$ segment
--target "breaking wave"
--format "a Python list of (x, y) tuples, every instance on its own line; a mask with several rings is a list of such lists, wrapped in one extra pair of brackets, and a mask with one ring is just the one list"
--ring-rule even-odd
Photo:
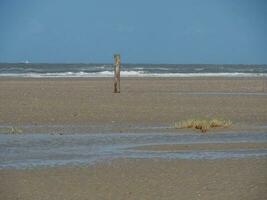
[[(121, 71), (121, 77), (267, 77), (267, 73), (237, 73), (239, 72), (231, 73), (147, 73), (143, 71)], [(0, 77), (25, 77), (40, 78), (44, 78), (63, 77), (61, 78), (68, 77), (113, 77), (114, 73), (115, 72), (109, 71), (102, 71), (100, 72), (69, 72), (47, 73), (0, 73)]]

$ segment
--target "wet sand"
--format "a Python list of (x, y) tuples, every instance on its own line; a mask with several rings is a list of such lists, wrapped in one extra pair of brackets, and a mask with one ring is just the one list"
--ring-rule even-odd
[(246, 158), (267, 156), (267, 133), (259, 133), (255, 132), (249, 133), (242, 133), (201, 134), (189, 133), (185, 134), (173, 133), (145, 133), (129, 134), (125, 133), (109, 134), (65, 134), (61, 135), (57, 134), (0, 134), (0, 169), (7, 168), (13, 168), (22, 169), (32, 167), (37, 167), (67, 165), (78, 165), (93, 164), (96, 162), (121, 158), (144, 158), (151, 159), (155, 158), (172, 159), (214, 159), (237, 158)]
[(215, 150), (230, 150), (249, 149), (267, 149), (267, 143), (265, 142), (260, 142), (256, 143), (250, 142), (241, 142), (239, 143), (205, 143), (185, 144), (174, 144), (156, 145), (152, 145), (140, 146), (133, 149), (137, 150), (154, 151), (190, 151)]
[[(70, 130), (77, 131), (74, 127), (80, 127), (85, 132), (120, 132), (134, 131), (141, 127), (142, 131), (144, 127), (170, 127), (177, 121), (189, 118), (206, 117), (217, 117), (231, 120), (234, 124), (232, 130), (240, 129), (247, 130), (260, 125), (266, 126), (267, 118), (267, 79), (263, 77), (259, 78), (213, 78), (125, 78), (121, 80), (121, 94), (116, 94), (112, 93), (112, 78), (68, 78), (30, 79), (22, 78), (0, 78), (0, 125), (5, 126), (29, 127), (36, 132), (44, 132), (53, 126), (63, 126), (58, 131), (64, 131), (64, 128)], [(25, 130), (25, 132), (30, 132), (30, 130)]]
[(260, 200), (267, 199), (267, 158), (258, 159), (254, 158), (252, 159), (188, 160), (134, 159), (126, 159), (114, 160), (108, 163), (100, 163), (92, 166), (43, 168), (22, 170), (16, 170), (12, 169), (0, 170), (0, 199), (11, 200), (15, 199), (26, 200), (40, 200), (47, 199), (51, 200), (66, 199), (64, 200), (77, 199), (81, 200), (90, 199), (167, 199), (188, 199), (223, 200), (227, 199), (244, 200), (248, 200), (255, 199)]
[[(176, 130), (170, 127), (177, 121), (188, 118), (205, 117), (219, 117), (231, 120), (234, 124), (230, 129), (213, 129), (208, 132), (226, 131), (233, 132), (252, 131), (266, 133), (267, 111), (267, 78), (261, 78), (132, 78), (122, 79), (121, 84), (122, 94), (112, 94), (112, 79), (108, 78), (29, 79), (21, 78), (0, 78), (0, 132), (6, 133), (11, 126), (20, 127), (25, 133), (70, 133), (137, 132), (182, 132), (186, 134), (186, 130)], [(28, 169), (0, 169), (0, 199), (10, 200), (17, 199), (25, 200), (52, 199), (187, 199), (243, 199), (267, 199), (267, 160), (265, 156), (252, 158), (187, 160), (179, 159), (117, 159), (86, 166), (43, 167)], [(167, 151), (190, 150), (266, 149), (266, 143), (255, 143), (247, 141), (246, 144), (239, 143), (225, 144), (195, 144), (191, 146), (183, 145), (164, 145), (145, 147), (140, 147), (146, 150)]]

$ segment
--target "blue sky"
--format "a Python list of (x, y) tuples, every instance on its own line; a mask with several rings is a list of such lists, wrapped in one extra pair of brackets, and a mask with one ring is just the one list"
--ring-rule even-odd
[(267, 63), (267, 1), (263, 0), (71, 0), (0, 0), (0, 62), (19, 62), (27, 60), (34, 62), (60, 62), (67, 63), (74, 62), (97, 63), (112, 63), (113, 53), (120, 52), (123, 62), (132, 63), (240, 63), (248, 64), (250, 63), (261, 64)]

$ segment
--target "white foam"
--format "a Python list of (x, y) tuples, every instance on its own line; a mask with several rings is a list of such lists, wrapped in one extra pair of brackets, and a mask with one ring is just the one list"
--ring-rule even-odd
[[(146, 73), (143, 71), (121, 71), (121, 77), (267, 77), (267, 73)], [(12, 73), (4, 73), (0, 74), (0, 77), (23, 77), (44, 78), (51, 78), (56, 77), (54, 78), (75, 77), (112, 77), (114, 76), (114, 72), (110, 71), (103, 71), (101, 72), (88, 73), (86, 72), (73, 72), (51, 73), (16, 73), (18, 74)]]

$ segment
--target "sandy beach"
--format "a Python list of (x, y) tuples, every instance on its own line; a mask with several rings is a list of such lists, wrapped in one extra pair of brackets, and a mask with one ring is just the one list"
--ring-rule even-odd
[(170, 144), (158, 145), (154, 145), (140, 146), (135, 148), (136, 150), (161, 151), (167, 151), (165, 152), (174, 151), (187, 151), (189, 150), (200, 151), (212, 149), (213, 150), (223, 150), (232, 149), (230, 150), (237, 149), (267, 149), (267, 144), (266, 142), (262, 142), (252, 143), (244, 142), (242, 143), (206, 143), (200, 144), (202, 143), (190, 144)]
[(267, 200), (267, 22), (267, 0), (235, 1), (188, 0), (166, 1), (99, 1), (95, 0), (57, 1), (50, 0), (40, 1), (16, 1), (0, 0), (0, 200)]
[[(70, 145), (72, 150), (74, 143), (62, 143), (63, 139), (67, 142), (76, 137), (72, 133), (108, 133), (105, 137), (111, 133), (147, 133), (151, 134), (165, 132), (171, 133), (170, 137), (175, 137), (174, 133), (190, 133), (192, 140), (200, 131), (181, 129), (177, 130), (172, 127), (175, 122), (189, 118), (207, 117), (211, 118), (216, 117), (231, 120), (234, 124), (229, 128), (208, 130), (211, 136), (221, 132), (229, 134), (250, 132), (249, 139), (253, 133), (266, 134), (267, 110), (267, 78), (213, 78), (124, 78), (121, 82), (121, 94), (112, 94), (112, 79), (108, 78), (34, 78), (0, 78), (0, 116), (1, 134), (8, 133), (11, 127), (17, 127), (22, 130), (22, 134), (5, 137), (8, 141), (14, 140), (13, 145), (19, 144), (18, 137), (23, 138), (24, 133), (42, 133), (49, 135), (49, 139), (42, 135), (34, 141), (40, 141), (32, 149), (45, 149), (45, 145), (41, 139), (48, 142), (55, 149)], [(0, 169), (0, 199), (10, 200), (17, 199), (23, 200), (64, 199), (184, 199), (237, 199), (266, 199), (267, 181), (267, 163), (266, 156), (214, 159), (199, 159), (125, 158), (109, 159), (92, 164), (55, 166), (51, 167), (35, 167), (23, 169), (6, 168)], [(266, 140), (261, 143), (259, 138), (255, 141), (224, 143), (181, 144), (141, 146), (134, 149), (147, 151), (164, 152), (189, 151), (231, 151), (235, 152), (241, 150), (255, 152), (259, 150), (266, 151)], [(119, 134), (103, 140), (104, 144), (118, 140), (113, 138), (122, 138)], [(26, 150), (31, 143), (30, 134), (24, 140)], [(132, 140), (137, 141), (136, 136), (132, 134)], [(81, 142), (86, 138), (79, 135)], [(62, 133), (63, 137), (58, 134), (54, 135), (51, 133)], [(15, 148), (11, 144), (10, 149)], [(19, 147), (21, 152), (23, 145)]]
[(267, 159), (253, 159), (210, 160), (164, 160), (158, 159), (148, 160), (144, 159), (118, 160), (103, 164), (97, 164), (93, 166), (44, 168), (23, 170), (0, 170), (1, 187), (0, 188), (0, 198), (7, 200), (15, 199), (30, 200), (48, 199), (53, 200), (64, 199), (68, 200), (73, 199), (152, 199), (183, 199), (200, 199), (211, 200), (215, 199), (222, 200), (228, 199), (243, 200), (249, 200), (253, 199), (262, 200), (267, 198), (266, 187), (267, 189)]
[(174, 122), (190, 118), (215, 117), (227, 119), (232, 121), (234, 125), (232, 128), (246, 129), (261, 125), (266, 125), (267, 119), (267, 78), (247, 78), (126, 78), (121, 80), (121, 94), (116, 94), (112, 93), (112, 78), (63, 78), (51, 79), (0, 78), (0, 125), (17, 126), (23, 128), (23, 126), (29, 126), (37, 132), (39, 131), (38, 126), (45, 126), (49, 130), (48, 125), (64, 125), (87, 126), (85, 132), (114, 132), (132, 130), (136, 130), (140, 127), (144, 128), (161, 126), (166, 127), (173, 126)]

